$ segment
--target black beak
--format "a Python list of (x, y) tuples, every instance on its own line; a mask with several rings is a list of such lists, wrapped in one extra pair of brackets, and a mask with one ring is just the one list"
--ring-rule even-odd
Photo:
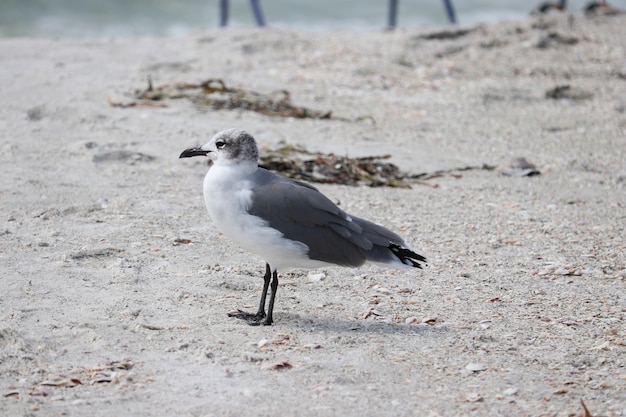
[(190, 148), (185, 150), (180, 154), (179, 158), (186, 158), (196, 156), (205, 156), (210, 152), (205, 150), (204, 150), (199, 147), (194, 147), (196, 148)]

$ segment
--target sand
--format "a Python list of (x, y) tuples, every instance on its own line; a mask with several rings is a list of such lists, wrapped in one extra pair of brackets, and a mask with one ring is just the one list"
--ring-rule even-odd
[[(420, 28), (366, 33), (244, 29), (197, 32), (184, 37), (82, 40), (52, 39), (0, 39), (0, 132), (2, 136), (0, 190), (0, 415), (7, 416), (320, 416), (583, 415), (582, 399), (592, 415), (625, 416), (626, 408), (626, 16), (555, 15), (518, 22), (464, 28)], [(216, 231), (204, 208), (201, 185), (207, 166), (201, 158), (178, 160), (182, 149), (207, 142), (214, 133), (228, 127), (246, 128), (266, 150), (282, 141), (316, 151), (352, 156), (391, 154), (391, 162), (411, 173), (444, 173), (405, 189), (319, 185), (320, 189), (347, 211), (383, 224), (404, 236), (431, 264), (425, 271), (374, 267), (281, 271), (274, 326), (251, 327), (225, 314), (235, 308), (255, 309), (261, 292), (263, 261), (238, 249)], [(156, 84), (223, 79), (228, 85), (269, 94), (286, 88), (295, 104), (331, 112), (342, 120), (275, 118), (244, 110), (207, 110), (184, 100), (165, 100), (166, 107), (115, 107), (108, 104), (133, 102), (133, 91), (145, 88), (147, 76)], [(542, 174), (534, 176), (503, 176), (502, 171), (517, 157), (525, 157)], [(495, 170), (460, 170), (484, 164), (500, 167)]]

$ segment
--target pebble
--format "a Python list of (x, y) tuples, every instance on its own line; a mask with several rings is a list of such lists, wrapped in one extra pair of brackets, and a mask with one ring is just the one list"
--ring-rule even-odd
[(386, 295), (390, 295), (392, 292), (388, 289), (384, 287), (380, 287), (376, 286), (374, 288), (377, 293)]
[(319, 282), (325, 279), (326, 276), (325, 273), (321, 272), (319, 273), (309, 272), (307, 276), (310, 282)]
[(477, 393), (468, 393), (465, 398), (466, 401), (469, 402), (478, 402), (483, 401), (483, 398), (481, 394)]
[(483, 364), (477, 363), (468, 363), (470, 364), (466, 365), (465, 369), (472, 372), (479, 372), (484, 371), (488, 368)]

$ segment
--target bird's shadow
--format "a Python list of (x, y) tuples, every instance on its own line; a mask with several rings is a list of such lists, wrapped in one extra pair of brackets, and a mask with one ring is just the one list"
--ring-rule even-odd
[(441, 334), (449, 331), (448, 327), (440, 326), (403, 324), (390, 322), (362, 320), (350, 320), (339, 318), (329, 318), (314, 316), (304, 316), (299, 314), (284, 312), (280, 312), (275, 319), (279, 321), (276, 324), (282, 327), (288, 327), (297, 328), (301, 330), (320, 331), (340, 333), (371, 334), (391, 334), (395, 335), (406, 334)]

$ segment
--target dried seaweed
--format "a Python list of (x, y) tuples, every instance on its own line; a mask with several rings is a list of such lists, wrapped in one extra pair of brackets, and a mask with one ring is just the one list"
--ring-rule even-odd
[(546, 91), (545, 96), (548, 99), (554, 99), (585, 100), (589, 99), (593, 97), (593, 93), (568, 85), (560, 85)]
[(446, 29), (438, 31), (427, 33), (419, 35), (415, 37), (419, 39), (432, 40), (447, 40), (460, 38), (472, 33), (477, 29), (468, 29), (462, 28), (460, 29)]
[(312, 182), (351, 185), (359, 185), (401, 187), (406, 188), (411, 186), (403, 180), (405, 175), (401, 173), (397, 166), (380, 161), (391, 157), (387, 155), (360, 158), (352, 158), (332, 154), (311, 153), (300, 147), (283, 146), (274, 151), (270, 151), (261, 156), (260, 166), (270, 170), (279, 172), (292, 178)]
[(485, 165), (478, 167), (464, 167), (459, 169), (438, 171), (433, 173), (411, 174), (403, 172), (395, 165), (384, 160), (389, 159), (390, 155), (373, 156), (354, 158), (332, 154), (312, 153), (301, 147), (282, 144), (278, 149), (263, 152), (260, 158), (260, 166), (294, 179), (320, 183), (350, 185), (364, 185), (375, 187), (411, 188), (412, 184), (436, 186), (423, 181), (450, 175), (460, 177), (454, 172), (478, 169), (492, 170), (496, 167)]
[(131, 107), (139, 104), (133, 103), (159, 102), (166, 99), (188, 99), (199, 106), (205, 106), (215, 110), (225, 109), (230, 110), (238, 109), (258, 112), (268, 116), (277, 117), (309, 118), (316, 119), (333, 119), (331, 111), (319, 111), (295, 105), (291, 102), (291, 94), (286, 90), (281, 90), (268, 95), (245, 89), (227, 87), (223, 80), (217, 79), (209, 79), (200, 83), (187, 83), (165, 84), (154, 87), (149, 79), (148, 86), (145, 90), (135, 90), (135, 97), (141, 101), (124, 104), (110, 103), (119, 107)]

